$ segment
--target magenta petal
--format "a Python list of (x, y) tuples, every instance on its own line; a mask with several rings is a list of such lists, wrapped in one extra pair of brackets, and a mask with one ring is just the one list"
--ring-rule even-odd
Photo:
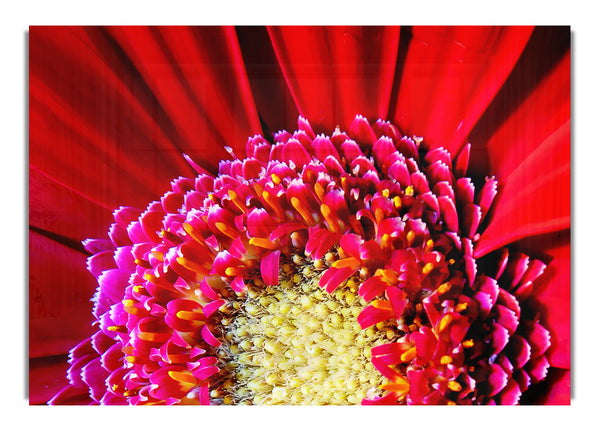
[(377, 323), (392, 319), (394, 319), (394, 314), (392, 310), (382, 309), (377, 308), (371, 305), (370, 305), (363, 309), (357, 318), (357, 320), (363, 330)]
[(373, 365), (383, 376), (392, 381), (397, 379), (401, 376), (393, 370), (381, 359), (377, 357), (371, 357), (371, 361)]
[(98, 278), (99, 286), (102, 294), (106, 295), (113, 303), (120, 302), (123, 298), (124, 293), (131, 275), (129, 271), (118, 269), (112, 269), (102, 273)]
[(510, 358), (512, 363), (518, 368), (523, 368), (526, 363), (528, 362), (531, 357), (531, 347), (527, 341), (521, 336), (516, 335), (511, 338), (510, 343), (508, 347), (509, 352), (507, 353)]
[(279, 282), (279, 261), (281, 250), (276, 250), (267, 254), (262, 258), (260, 266), (261, 270), (261, 275), (265, 283), (268, 285), (276, 286)]
[(447, 225), (447, 229), (452, 232), (458, 232), (458, 217), (455, 205), (453, 201), (449, 197), (445, 196), (440, 196), (438, 200), (442, 216)]
[(470, 178), (461, 178), (456, 181), (455, 191), (456, 193), (456, 201), (458, 205), (462, 206), (473, 203), (474, 199), (475, 188)]
[(329, 293), (333, 292), (340, 284), (354, 274), (357, 270), (350, 267), (337, 268), (331, 267), (323, 273), (319, 282), (319, 286), (324, 289)]
[(544, 356), (539, 356), (528, 363), (526, 368), (528, 373), (533, 379), (533, 383), (537, 383), (541, 381), (545, 378), (548, 373), (548, 370), (550, 366), (548, 359)]
[(497, 314), (496, 321), (508, 330), (510, 335), (514, 334), (518, 326), (519, 321), (515, 312), (502, 305), (497, 304), (495, 308)]
[(388, 285), (379, 276), (375, 276), (368, 279), (362, 283), (360, 287), (358, 292), (363, 298), (367, 302), (380, 295), (384, 292)]
[(345, 158), (348, 163), (359, 157), (365, 157), (359, 146), (355, 141), (351, 140), (347, 140), (341, 145), (341, 149)]
[(531, 348), (531, 357), (537, 357), (545, 353), (551, 344), (550, 332), (536, 321), (535, 323), (532, 323), (530, 328), (528, 328), (527, 340)]
[(107, 239), (85, 239), (82, 243), (86, 251), (92, 254), (99, 253), (104, 251), (111, 250), (111, 251), (115, 249), (113, 242)]
[(344, 234), (340, 239), (340, 245), (344, 252), (358, 259), (360, 258), (361, 250), (360, 251), (361, 241), (361, 237), (356, 234)]
[(499, 403), (501, 405), (516, 405), (518, 402), (522, 393), (517, 382), (511, 378), (508, 383), (506, 388), (498, 395)]
[(304, 146), (300, 142), (295, 139), (290, 139), (283, 145), (283, 153), (282, 157), (284, 162), (293, 162), (296, 167), (299, 168), (309, 163), (312, 159), (310, 155)]
[(206, 325), (202, 327), (201, 332), (202, 338), (210, 345), (214, 347), (217, 347), (221, 345), (220, 341), (212, 334), (209, 328)]
[(115, 269), (116, 265), (113, 256), (113, 250), (107, 250), (95, 254), (91, 256), (87, 260), (87, 268), (95, 277), (99, 277), (103, 272), (109, 269)]
[(386, 289), (386, 294), (392, 306), (392, 309), (397, 319), (401, 318), (405, 308), (408, 305), (409, 301), (405, 292), (401, 289), (397, 288), (393, 286), (391, 286)]
[(387, 365), (394, 365), (398, 364), (402, 362), (401, 357), (402, 353), (406, 350), (400, 343), (390, 343), (374, 346), (371, 350), (372, 357), (376, 358), (381, 361)]
[(125, 270), (130, 272), (134, 272), (136, 267), (135, 260), (132, 253), (132, 246), (124, 246), (118, 248), (114, 253), (114, 261), (117, 265), (119, 269)]
[(470, 155), (471, 145), (472, 144), (468, 143), (462, 147), (456, 157), (454, 161), (454, 170), (457, 177), (465, 177), (468, 166)]
[(203, 307), (202, 310), (205, 316), (208, 317), (214, 313), (216, 311), (223, 305), (226, 303), (225, 300), (220, 299), (222, 300), (219, 300), (213, 301)]
[(411, 185), (411, 180), (409, 171), (407, 166), (405, 162), (398, 160), (391, 164), (388, 170), (387, 174), (389, 178), (397, 180), (400, 185), (405, 188)]
[(333, 157), (338, 161), (340, 160), (338, 152), (328, 136), (322, 135), (318, 135), (312, 142), (312, 148), (317, 159), (322, 161), (329, 157)]
[(210, 366), (206, 367), (202, 367), (193, 371), (192, 373), (194, 377), (201, 381), (205, 380), (210, 377), (214, 375), (220, 371), (219, 367), (215, 366)]
[(468, 204), (462, 208), (462, 228), (463, 234), (469, 238), (473, 238), (478, 229), (482, 214), (480, 208), (476, 205), (472, 204)]
[(361, 405), (393, 405), (397, 404), (397, 400), (398, 396), (395, 392), (390, 392), (382, 397), (378, 397), (373, 399), (368, 399), (366, 398), (361, 401)]
[(234, 278), (234, 279), (230, 284), (233, 290), (237, 292), (242, 292), (247, 289), (242, 276), (238, 276)]
[(373, 154), (377, 163), (381, 166), (387, 161), (390, 155), (397, 151), (391, 138), (383, 136), (376, 141), (373, 146)]
[(490, 342), (490, 346), (492, 349), (492, 354), (497, 354), (508, 344), (509, 340), (509, 334), (507, 329), (496, 323), (492, 323), (492, 334)]
[(370, 124), (366, 118), (360, 115), (356, 115), (350, 126), (350, 133), (353, 139), (355, 139), (362, 146), (371, 147), (377, 138)]
[(487, 379), (488, 386), (489, 396), (493, 396), (499, 393), (503, 389), (505, 388), (508, 382), (509, 375), (499, 366), (495, 364), (491, 364), (491, 371)]
[(101, 358), (96, 358), (85, 366), (82, 371), (82, 377), (85, 382), (90, 388), (90, 394), (93, 399), (99, 402), (102, 397), (106, 392), (105, 380), (109, 376), (109, 372), (104, 369), (101, 365)]

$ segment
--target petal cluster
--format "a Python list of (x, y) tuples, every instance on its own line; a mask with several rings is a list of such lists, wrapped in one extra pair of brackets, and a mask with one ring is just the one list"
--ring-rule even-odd
[(364, 116), (356, 116), (348, 132), (337, 129), (329, 136), (315, 133), (306, 119), (299, 118), (297, 132), (279, 131), (270, 141), (259, 135), (248, 139), (245, 157), (220, 162), (218, 176), (211, 176), (198, 167), (198, 177), (174, 179), (170, 191), (143, 211), (128, 207), (117, 210), (107, 240), (88, 240), (84, 246), (92, 254), (87, 265), (98, 281), (94, 312), (99, 331), (70, 352), (69, 386), (52, 400), (58, 403), (87, 392), (95, 404), (142, 404), (211, 403), (210, 391), (222, 383), (224, 364), (217, 348), (226, 341), (222, 321), (231, 299), (244, 294), (248, 284), (279, 285), (282, 263), (301, 253), (321, 268), (319, 286), (330, 295), (350, 278), (359, 280), (358, 293), (367, 304), (357, 318), (361, 328), (394, 328), (386, 343), (372, 348), (372, 363), (385, 379), (383, 394), (368, 396), (362, 403), (451, 404), (516, 404), (525, 390), (545, 378), (549, 364), (545, 354), (550, 345), (549, 333), (527, 306), (534, 281), (546, 268), (542, 262), (504, 250), (478, 259), (472, 254), (496, 195), (497, 181), (489, 177), (478, 187), (466, 176), (470, 147), (467, 143), (455, 156), (441, 147), (430, 147), (421, 138), (403, 136), (395, 126), (380, 119), (371, 125)]

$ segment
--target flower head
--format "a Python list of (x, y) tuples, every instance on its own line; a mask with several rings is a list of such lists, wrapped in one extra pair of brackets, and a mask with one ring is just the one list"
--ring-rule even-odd
[(143, 210), (119, 208), (107, 240), (86, 240), (85, 247), (92, 254), (87, 265), (100, 283), (94, 301), (98, 332), (71, 351), (70, 385), (55, 400), (82, 389), (97, 403), (239, 403), (346, 404), (350, 403), (467, 404), (515, 404), (530, 386), (543, 380), (549, 366), (545, 353), (550, 345), (549, 333), (526, 307), (533, 281), (545, 270), (543, 262), (504, 251), (485, 265), (491, 274), (479, 268), (473, 250), (496, 193), (497, 181), (489, 177), (479, 192), (465, 174), (471, 146), (465, 145), (454, 158), (444, 147), (429, 148), (422, 138), (402, 136), (395, 126), (380, 119), (373, 124), (357, 115), (348, 133), (337, 129), (329, 136), (315, 134), (306, 118), (299, 118), (297, 132), (278, 132), (271, 143), (258, 134), (248, 140), (246, 157), (221, 162), (215, 177), (199, 169), (198, 177), (174, 179), (171, 190)]
[[(34, 238), (58, 239), (78, 251), (70, 237), (98, 226), (94, 205), (109, 209), (127, 201), (140, 207), (121, 207), (113, 213), (108, 238), (85, 240), (88, 268), (98, 285), (93, 300), (93, 333), (69, 352), (68, 385), (54, 396), (51, 403), (150, 404), (504, 404), (565, 401), (568, 390), (568, 244), (561, 241), (569, 227), (569, 156), (568, 46), (539, 69), (549, 72), (528, 91), (524, 77), (554, 30), (524, 28), (291, 28), (245, 29), (132, 28), (33, 30), (31, 86), (34, 130), (32, 140), (42, 149), (46, 142), (58, 142), (86, 169), (75, 169), (74, 188), (68, 173), (73, 166), (51, 151), (32, 151), (33, 190), (48, 182), (77, 196), (84, 217), (65, 216), (70, 228), (60, 223), (56, 235), (45, 217), (32, 217)], [(71, 86), (63, 77), (83, 77), (100, 85)], [(94, 102), (117, 109), (97, 118)], [(266, 62), (277, 66), (267, 73), (255, 65)], [(293, 131), (269, 132), (276, 123)], [(109, 187), (93, 188), (100, 175)], [(75, 88), (90, 89), (86, 102)], [(292, 127), (287, 116), (302, 113)], [(60, 62), (50, 53), (70, 54)], [(169, 192), (162, 192), (175, 171)], [(514, 101), (514, 87), (523, 88)]]

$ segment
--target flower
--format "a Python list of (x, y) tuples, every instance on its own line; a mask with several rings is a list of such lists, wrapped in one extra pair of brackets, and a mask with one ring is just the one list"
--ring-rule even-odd
[[(142, 403), (223, 402), (362, 403), (568, 403), (569, 334), (568, 281), (569, 177), (569, 51), (564, 29), (492, 28), (413, 28), (408, 31), (390, 28), (268, 28), (272, 51), (259, 51), (265, 33), (257, 29), (112, 28), (108, 29), (32, 29), (32, 140), (49, 160), (32, 160), (32, 177), (41, 184), (53, 184), (56, 195), (68, 188), (91, 216), (111, 198), (94, 189), (87, 170), (71, 170), (71, 182), (59, 176), (46, 143), (53, 136), (85, 161), (96, 159), (87, 146), (76, 149), (74, 142), (96, 142), (95, 151), (117, 158), (131, 179), (130, 199), (137, 205), (167, 172), (150, 180), (147, 164), (134, 163), (137, 157), (152, 160), (156, 152), (141, 152), (149, 143), (163, 149), (174, 142), (198, 175), (173, 179), (170, 191), (141, 211), (127, 206), (115, 211), (108, 240), (87, 240), (88, 268), (98, 281), (93, 313), (98, 329), (70, 352), (69, 385), (53, 398), (53, 402)], [(131, 125), (96, 107), (63, 80), (63, 68), (74, 68), (111, 99), (120, 104)], [(547, 74), (511, 111), (500, 113), (518, 87), (526, 94), (528, 65), (544, 52)], [(282, 119), (281, 107), (302, 113), (295, 132), (251, 134)], [(66, 218), (56, 230), (34, 225), (33, 235), (72, 246)], [(214, 141), (222, 143), (208, 158), (193, 155)], [(102, 119), (109, 127), (96, 134), (89, 118)], [(133, 146), (122, 160), (113, 143)], [(159, 164), (166, 167), (183, 161), (175, 153)], [(252, 59), (276, 66), (266, 71), (253, 67)], [(558, 48), (548, 57), (544, 44), (559, 40)], [(60, 63), (60, 56), (66, 53), (80, 58)], [(81, 229), (78, 216), (70, 215), (71, 226)], [(56, 206), (49, 194), (35, 196)], [(389, 112), (395, 124), (384, 121)]]

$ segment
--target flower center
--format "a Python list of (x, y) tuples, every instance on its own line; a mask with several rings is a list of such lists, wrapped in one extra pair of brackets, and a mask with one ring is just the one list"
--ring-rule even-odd
[(222, 321), (226, 341), (219, 352), (229, 376), (211, 395), (226, 404), (346, 405), (360, 403), (367, 393), (381, 394), (379, 387), (385, 380), (371, 363), (371, 347), (386, 343), (395, 331), (372, 327), (362, 330), (356, 319), (367, 303), (357, 294), (358, 279), (352, 278), (330, 295), (318, 286), (318, 282), (325, 265), (323, 260), (312, 262), (295, 255), (293, 262), (282, 265), (279, 286), (260, 286), (260, 280), (248, 285), (248, 290), (230, 303), (230, 315)]

